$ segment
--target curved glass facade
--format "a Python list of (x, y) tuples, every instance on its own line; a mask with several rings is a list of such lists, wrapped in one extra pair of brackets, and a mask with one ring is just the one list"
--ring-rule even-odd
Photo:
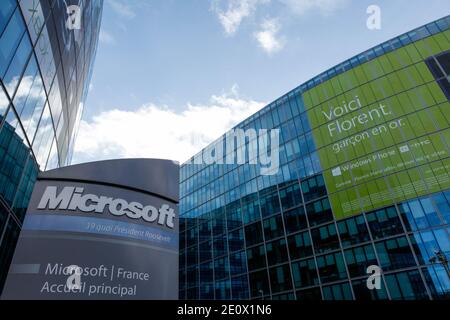
[[(180, 299), (296, 299), (300, 300), (449, 299), (450, 217), (450, 17), (448, 16), (379, 45), (328, 70), (275, 101), (238, 125), (237, 129), (280, 129), (280, 170), (275, 175), (260, 175), (260, 165), (246, 164), (193, 164), (198, 155), (181, 167), (180, 204)], [(383, 272), (380, 290), (368, 290), (366, 283), (368, 277), (367, 268), (372, 265), (380, 266)], [(200, 155), (211, 151), (205, 148)]]
[[(38, 172), (55, 168), (69, 164), (77, 129), (88, 89), (97, 46), (103, 4), (103, 0), (1, 0), (0, 5), (0, 293), (6, 276), (26, 209)], [(80, 26), (69, 24), (81, 20)], [(73, 11), (78, 7), (80, 11)]]

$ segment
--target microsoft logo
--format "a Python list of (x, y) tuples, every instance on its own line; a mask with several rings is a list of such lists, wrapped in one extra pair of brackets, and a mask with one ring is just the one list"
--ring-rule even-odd
[(334, 169), (333, 168), (332, 173), (333, 177), (341, 176), (342, 174), (342, 172), (341, 167), (338, 167)]
[(63, 188), (58, 193), (58, 187), (54, 186), (48, 186), (44, 192), (37, 208), (39, 210), (61, 210), (74, 211), (78, 210), (85, 213), (93, 213), (102, 214), (107, 211), (114, 216), (124, 216), (136, 220), (141, 219), (150, 223), (154, 223), (174, 229), (175, 210), (167, 204), (163, 204), (159, 209), (150, 205), (144, 205), (138, 202), (129, 202), (123, 199), (96, 195), (92, 194), (84, 194), (84, 188), (68, 186)]
[(400, 153), (405, 153), (410, 151), (410, 149), (408, 145), (403, 145), (405, 146), (401, 146), (399, 149)]

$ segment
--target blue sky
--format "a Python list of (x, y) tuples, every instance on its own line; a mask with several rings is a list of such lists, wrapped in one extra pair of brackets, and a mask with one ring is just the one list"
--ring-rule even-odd
[[(211, 0), (104, 0), (104, 15), (95, 68), (75, 151), (74, 163), (113, 158), (145, 157), (166, 158), (184, 161), (234, 125), (285, 93), (330, 67), (390, 38), (450, 13), (450, 2), (445, 0)], [(381, 8), (381, 30), (369, 30), (365, 24), (369, 16), (366, 12), (368, 6), (374, 4)]]

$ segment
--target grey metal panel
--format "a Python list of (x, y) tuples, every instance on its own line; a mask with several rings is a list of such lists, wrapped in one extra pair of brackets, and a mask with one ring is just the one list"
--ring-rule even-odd
[(170, 199), (177, 203), (179, 198), (179, 186), (177, 182), (179, 181), (179, 165), (176, 161), (156, 159), (123, 159), (119, 160), (110, 160), (81, 164), (57, 169), (41, 173), (37, 179), (58, 179), (82, 181), (100, 183), (112, 184), (137, 189), (146, 192), (150, 192)]
[[(179, 166), (174, 162), (166, 160), (142, 159), (105, 161), (83, 164), (42, 173), (35, 185), (2, 297), (6, 300), (17, 299), (33, 300), (126, 299), (178, 299), (179, 233), (178, 198), (179, 179)], [(94, 270), (80, 274), (81, 288), (68, 291), (69, 274), (63, 269), (74, 265), (84, 270)], [(86, 208), (98, 204), (97, 209)]]

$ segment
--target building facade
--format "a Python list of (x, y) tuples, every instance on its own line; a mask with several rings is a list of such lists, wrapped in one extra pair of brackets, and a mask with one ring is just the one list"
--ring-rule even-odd
[(1, 0), (0, 5), (0, 294), (2, 289), (33, 187), (39, 172), (64, 166), (70, 163), (74, 141), (83, 110), (83, 105), (88, 89), (97, 46), (103, 4), (103, 0)]
[[(279, 170), (271, 175), (261, 175), (261, 165), (249, 163), (250, 150), (245, 163), (212, 164), (198, 163), (211, 149), (205, 149), (182, 166), (180, 190), (180, 299), (296, 299), (301, 300), (450, 299), (449, 263), (450, 251), (450, 15), (379, 45), (332, 68), (283, 96), (244, 121), (235, 128), (245, 130), (280, 129)], [(367, 285), (369, 266), (378, 266), (382, 271), (379, 288), (371, 291)], [(244, 146), (234, 140), (234, 147), (248, 150), (255, 137), (249, 134)]]

